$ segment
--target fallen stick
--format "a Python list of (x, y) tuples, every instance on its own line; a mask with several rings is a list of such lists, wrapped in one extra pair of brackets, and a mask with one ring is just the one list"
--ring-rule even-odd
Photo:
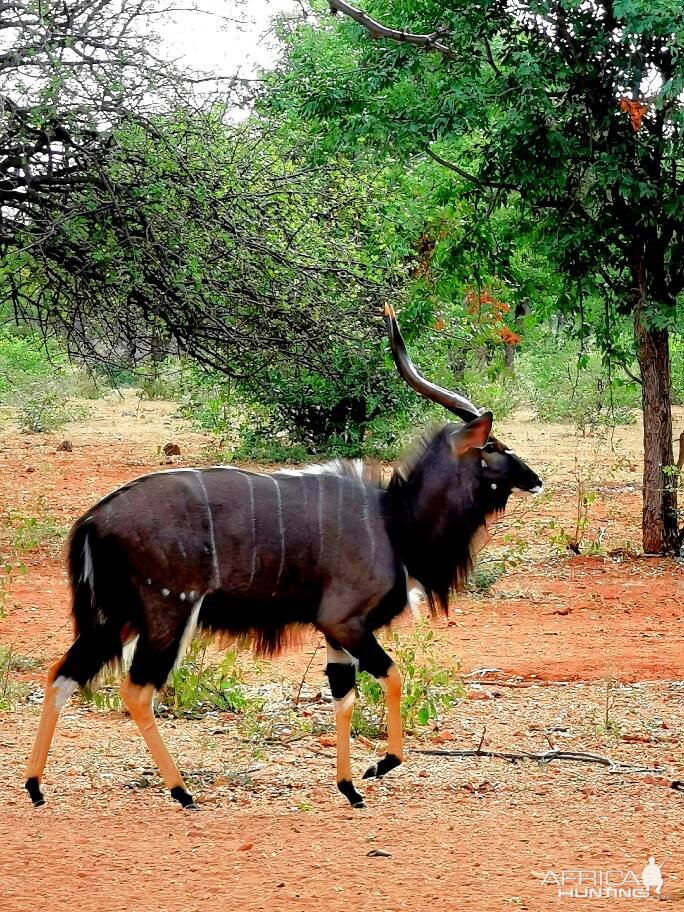
[[(426, 755), (458, 758), (473, 757), (481, 757), (501, 759), (513, 762), (524, 760), (531, 760), (540, 763), (549, 763), (555, 760), (563, 760), (573, 762), (593, 763), (607, 767), (610, 773), (647, 773), (662, 774), (665, 770), (661, 767), (646, 767), (623, 763), (600, 755), (581, 752), (558, 750), (551, 750), (541, 753), (502, 751), (489, 750), (479, 747), (475, 749), (454, 750), (442, 749), (426, 749), (414, 748), (411, 752)], [(671, 787), (681, 790), (678, 782), (672, 782)]]

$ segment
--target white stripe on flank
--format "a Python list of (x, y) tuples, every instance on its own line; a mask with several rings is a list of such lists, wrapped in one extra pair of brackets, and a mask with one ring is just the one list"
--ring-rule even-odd
[(344, 489), (344, 480), (338, 475), (338, 486), (337, 509), (336, 523), (337, 527), (336, 546), (336, 560), (339, 560), (339, 555), (342, 532), (342, 513)]
[(275, 596), (279, 585), (284, 567), (285, 559), (285, 532), (282, 507), (282, 499), (280, 490), (277, 479), (269, 476), (274, 484), (276, 490), (277, 504), (277, 512), (279, 528), (280, 544), (280, 561), (276, 580), (272, 595)]
[(362, 516), (368, 535), (371, 550), (370, 557), (371, 564), (374, 562), (376, 545), (370, 520), (368, 493), (366, 486), (362, 483), (361, 485), (363, 496)]
[(308, 512), (308, 504), (307, 483), (304, 475), (300, 476), (302, 483), (302, 489), (303, 515), (305, 523)]
[(213, 517), (210, 506), (206, 487), (200, 470), (193, 470), (195, 473), (203, 494), (205, 504), (208, 523), (209, 542), (211, 550), (214, 578), (213, 584), (214, 588), (219, 588), (221, 583), (216, 547)]
[(249, 473), (242, 473), (248, 484), (249, 498), (251, 517), (252, 539), (252, 557), (250, 574), (247, 586), (247, 592), (251, 587), (254, 580), (256, 571), (257, 549), (257, 541), (256, 522), (255, 505), (253, 485), (252, 479)]
[(137, 635), (125, 643), (122, 650), (122, 655), (121, 664), (123, 673), (127, 673), (130, 668), (139, 638), (140, 637)]
[(322, 554), (323, 534), (323, 502), (322, 475), (317, 475), (318, 483), (318, 522), (319, 538), (317, 560), (316, 566), (319, 568)]
[(174, 664), (174, 668), (177, 668), (182, 662), (188, 647), (196, 631), (199, 614), (204, 597), (202, 594), (195, 603), (188, 618), (179, 646), (177, 655)]

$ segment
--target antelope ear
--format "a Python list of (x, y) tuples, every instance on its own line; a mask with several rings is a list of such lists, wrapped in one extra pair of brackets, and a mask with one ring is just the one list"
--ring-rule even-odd
[(493, 421), (493, 416), (491, 412), (486, 412), (451, 435), (451, 444), (455, 455), (459, 457), (463, 455), (467, 450), (472, 448), (481, 449), (486, 445), (490, 435)]

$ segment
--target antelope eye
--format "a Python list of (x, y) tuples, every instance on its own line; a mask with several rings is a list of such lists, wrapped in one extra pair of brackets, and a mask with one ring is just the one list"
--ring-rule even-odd
[(484, 446), (484, 451), (488, 453), (493, 453), (497, 451), (496, 446), (492, 443), (487, 443), (485, 447)]

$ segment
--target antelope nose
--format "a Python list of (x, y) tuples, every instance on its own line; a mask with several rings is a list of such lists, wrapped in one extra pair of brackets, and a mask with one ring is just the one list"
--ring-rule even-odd
[(540, 482), (539, 484), (534, 487), (530, 488), (530, 492), (536, 495), (540, 494), (543, 490), (543, 483)]

